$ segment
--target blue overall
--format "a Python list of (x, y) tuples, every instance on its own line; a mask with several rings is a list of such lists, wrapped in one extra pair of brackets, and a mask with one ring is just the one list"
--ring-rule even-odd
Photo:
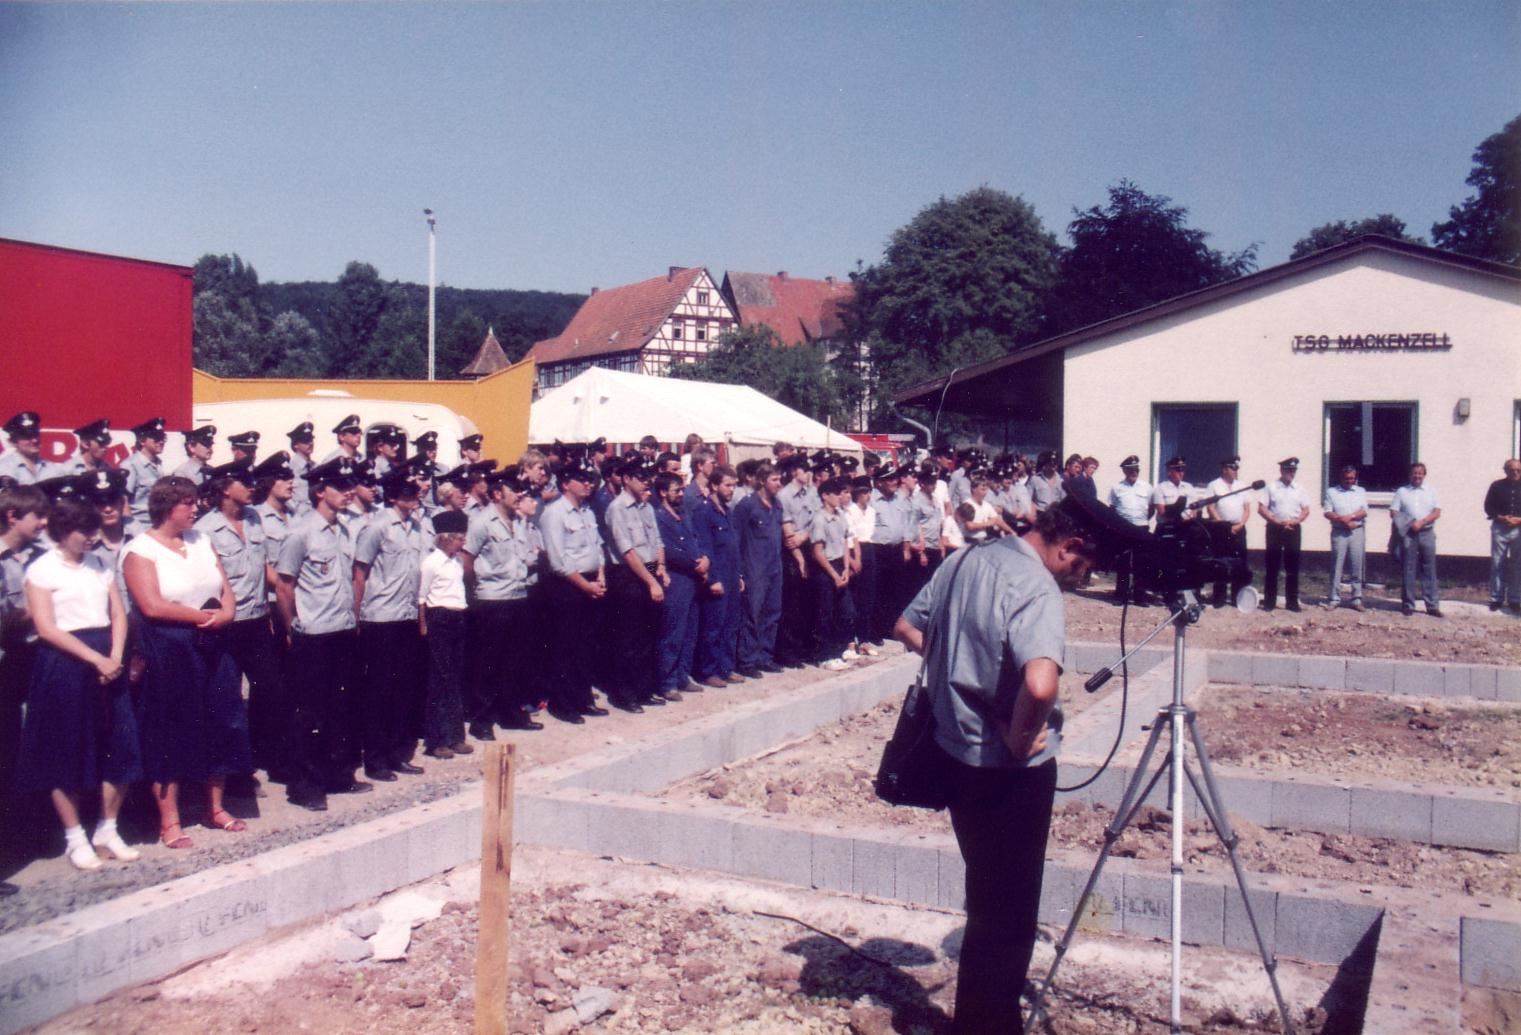
[(657, 658), (658, 690), (662, 692), (682, 689), (690, 680), (697, 630), (696, 596), (702, 581), (694, 569), (702, 554), (690, 523), (675, 516), (663, 505), (656, 509), (656, 518), (665, 552), (666, 566), (670, 580), (662, 607)]
[(738, 649), (739, 668), (750, 669), (771, 665), (781, 611), (782, 565), (782, 516), (779, 503), (773, 502), (769, 508), (761, 501), (762, 493), (749, 495), (735, 507), (731, 523), (737, 532), (740, 573), (745, 583)]
[[(700, 680), (715, 676), (722, 678), (732, 674), (736, 666), (736, 653), (741, 614), (739, 539), (732, 512), (721, 511), (719, 505), (710, 498), (694, 501), (691, 511), (691, 519), (698, 538), (711, 563), (707, 587), (699, 590), (700, 607), (699, 642), (694, 668), (695, 677)], [(715, 595), (710, 589), (719, 584), (724, 592)]]

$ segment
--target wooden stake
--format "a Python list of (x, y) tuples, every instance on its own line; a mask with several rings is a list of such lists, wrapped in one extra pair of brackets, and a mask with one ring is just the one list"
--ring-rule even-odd
[(504, 1035), (508, 1032), (510, 899), (515, 763), (515, 745), (508, 743), (489, 743), (484, 746), (483, 820), (474, 1023), (475, 1035)]

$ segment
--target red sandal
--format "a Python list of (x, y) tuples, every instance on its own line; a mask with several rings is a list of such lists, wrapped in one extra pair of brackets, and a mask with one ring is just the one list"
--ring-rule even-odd
[(241, 819), (233, 816), (224, 809), (220, 809), (211, 813), (206, 825), (229, 833), (239, 833), (247, 830), (247, 824)]
[[(184, 834), (179, 823), (175, 823), (161, 828), (160, 837), (163, 846), (172, 850), (188, 849), (193, 847), (193, 841)], [(170, 830), (180, 830), (180, 834), (173, 838), (168, 836)]]

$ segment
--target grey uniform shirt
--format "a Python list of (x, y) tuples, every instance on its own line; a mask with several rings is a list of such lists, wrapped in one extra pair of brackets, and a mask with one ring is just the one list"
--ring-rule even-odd
[(126, 490), (134, 522), (146, 526), (148, 519), (148, 496), (152, 487), (163, 475), (161, 462), (156, 458), (150, 458), (142, 451), (136, 450), (120, 465), (126, 476)]
[(876, 491), (870, 499), (875, 515), (875, 525), (871, 540), (872, 544), (896, 545), (914, 537), (909, 529), (905, 528), (904, 502), (901, 494), (895, 492), (887, 496), (880, 491)]
[(188, 459), (171, 472), (171, 476), (187, 478), (199, 487), (208, 479), (208, 465), (194, 459)]
[(777, 500), (781, 507), (783, 521), (791, 524), (794, 532), (806, 533), (811, 529), (813, 518), (821, 507), (817, 497), (812, 494), (810, 486), (801, 486), (796, 482), (791, 482), (778, 493)]
[(508, 522), (494, 505), (487, 509), (479, 511), (470, 518), (464, 549), (472, 557), (477, 599), (498, 601), (520, 599), (526, 596), (532, 544), (528, 536), (529, 522), (519, 517)]
[(359, 616), (363, 622), (416, 621), (421, 562), (427, 551), (421, 524), (415, 515), (403, 516), (394, 508), (389, 507), (374, 513), (355, 540), (354, 562), (369, 565)]
[(810, 542), (822, 544), (826, 560), (838, 561), (844, 558), (848, 528), (845, 515), (839, 511), (832, 513), (826, 508), (815, 515), (810, 531)]
[(354, 544), (348, 529), (340, 519), (330, 524), (315, 508), (293, 523), (281, 547), (277, 569), (278, 575), (295, 578), (296, 615), (292, 631), (309, 635), (319, 635), (355, 629), (352, 571)]
[[(944, 564), (903, 613), (916, 630), (927, 631), (926, 682), (934, 703), (937, 743), (956, 759), (972, 766), (1012, 768), (1035, 766), (1057, 756), (1063, 717), (1059, 700), (1047, 719), (1047, 747), (1030, 759), (1015, 759), (1009, 752), (993, 719), (1007, 723), (1023, 684), (1022, 667), (1037, 658), (1048, 658), (1061, 667), (1065, 637), (1064, 606), (1059, 587), (1034, 549), (1016, 536), (958, 550), (956, 559)], [(932, 614), (939, 612), (940, 620), (930, 629)]]
[(0, 476), (12, 477), (18, 484), (31, 485), (61, 474), (56, 465), (39, 459), (35, 473), (27, 467), (20, 453), (13, 446), (0, 456)]
[(194, 527), (207, 536), (223, 567), (236, 599), (235, 621), (262, 618), (268, 615), (266, 566), (270, 560), (262, 519), (254, 507), (244, 507), (242, 512), (243, 532), (240, 536), (220, 509), (210, 511), (198, 520)]
[(311, 508), (309, 484), (307, 478), (307, 474), (313, 465), (311, 459), (292, 450), (289, 454), (289, 464), (293, 473), (291, 507), (295, 512), (300, 513)]
[(552, 571), (560, 575), (596, 573), (603, 565), (603, 542), (594, 512), (589, 505), (574, 506), (568, 497), (561, 495), (540, 511), (540, 526), (544, 540), (544, 550)]
[(1133, 483), (1125, 479), (1115, 484), (1109, 492), (1108, 505), (1127, 521), (1136, 526), (1145, 527), (1149, 524), (1149, 507), (1153, 490), (1150, 484), (1139, 478)]
[(966, 468), (958, 468), (952, 472), (947, 480), (948, 497), (953, 511), (959, 504), (970, 499), (972, 486)]
[[(909, 502), (909, 508), (918, 533), (926, 546), (934, 548), (939, 546), (941, 528), (945, 517), (941, 503), (931, 494), (915, 490)], [(878, 502), (872, 499), (871, 505), (874, 510)]]
[(1038, 512), (1042, 513), (1051, 507), (1061, 502), (1066, 497), (1066, 491), (1062, 484), (1059, 476), (1052, 480), (1048, 480), (1043, 476), (1036, 474), (1029, 479), (1028, 486), (1033, 504)]
[(609, 552), (611, 562), (616, 565), (624, 564), (624, 555), (632, 549), (643, 564), (654, 563), (662, 544), (654, 508), (647, 502), (637, 502), (625, 491), (609, 505), (606, 518), (611, 543)]

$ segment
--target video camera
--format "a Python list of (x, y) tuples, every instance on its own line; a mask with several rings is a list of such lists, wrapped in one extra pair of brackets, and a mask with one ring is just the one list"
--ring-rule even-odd
[(1197, 512), (1225, 497), (1263, 488), (1266, 483), (1259, 481), (1230, 492), (1191, 502), (1181, 499), (1169, 505), (1150, 538), (1132, 549), (1133, 576), (1138, 587), (1171, 601), (1186, 591), (1198, 592), (1210, 584), (1229, 584), (1233, 596), (1252, 582), (1243, 544), (1231, 535), (1229, 522), (1186, 518), (1189, 512)]

